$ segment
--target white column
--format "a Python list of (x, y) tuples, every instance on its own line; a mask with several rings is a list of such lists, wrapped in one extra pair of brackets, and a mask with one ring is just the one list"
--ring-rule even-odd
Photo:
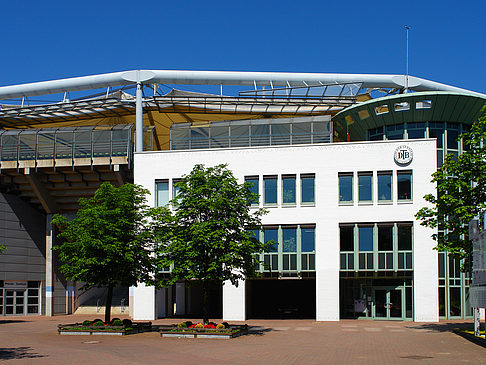
[(130, 286), (129, 289), (129, 315), (132, 319), (133, 317), (134, 294), (134, 290), (135, 286)]
[[(316, 269), (316, 321), (339, 321), (339, 250), (337, 242), (339, 242), (338, 235), (338, 228), (337, 223), (332, 230), (330, 224), (325, 226), (322, 224), (316, 226), (316, 261), (315, 265)], [(334, 244), (325, 244), (330, 242)]]
[(181, 282), (182, 283), (176, 283), (176, 315), (185, 315), (186, 311), (186, 304), (185, 287), (185, 283)]
[(133, 288), (133, 320), (156, 320), (156, 308), (155, 287), (151, 286), (147, 286), (143, 283), (139, 283), (139, 285)]
[(414, 224), (413, 260), (414, 274), (413, 286), (414, 296), (414, 321), (419, 322), (439, 322), (438, 303), (438, 252), (433, 249), (437, 243), (431, 237), (433, 230), (422, 226), (416, 221)]
[(246, 321), (246, 281), (239, 281), (238, 286), (232, 285), (230, 281), (223, 282), (223, 320), (228, 321)]

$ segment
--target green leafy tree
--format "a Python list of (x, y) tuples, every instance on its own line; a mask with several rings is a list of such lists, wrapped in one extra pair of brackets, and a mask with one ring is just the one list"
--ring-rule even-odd
[(148, 208), (145, 197), (148, 192), (137, 185), (129, 184), (117, 187), (106, 182), (101, 185), (92, 198), (79, 200), (80, 208), (77, 212), (75, 218), (70, 221), (61, 215), (55, 215), (52, 221), (60, 230), (58, 237), (63, 238), (63, 243), (53, 248), (59, 251), (59, 258), (62, 264), (60, 270), (68, 279), (85, 283), (84, 289), (95, 287), (107, 287), (107, 295), (105, 317), (105, 322), (109, 322), (112, 302), (113, 290), (116, 285), (127, 286), (135, 285), (139, 282), (152, 283), (152, 278), (155, 268), (153, 258), (152, 236), (146, 228)]
[(437, 241), (437, 250), (450, 253), (455, 259), (466, 259), (463, 269), (469, 270), (472, 247), (468, 234), (468, 223), (476, 217), (483, 217), (485, 212), (486, 192), (486, 144), (486, 105), (482, 110), (482, 115), (469, 132), (462, 134), (463, 143), (466, 150), (458, 157), (448, 154), (443, 165), (433, 174), (432, 182), (437, 183), (437, 195), (429, 194), (423, 198), (432, 205), (420, 209), (415, 216), (420, 220), (423, 226), (439, 229), (440, 234), (434, 234), (433, 238)]
[(6, 246), (0, 245), (0, 253), (1, 253), (8, 248), (4, 247)]
[(266, 249), (268, 245), (260, 242), (250, 230), (261, 229), (261, 216), (266, 212), (260, 208), (250, 213), (251, 202), (255, 200), (256, 194), (250, 192), (250, 183), (239, 184), (225, 164), (207, 168), (202, 165), (196, 165), (191, 172), (175, 185), (180, 190), (177, 198), (172, 201), (173, 211), (167, 207), (153, 209), (153, 225), (158, 237), (158, 262), (160, 267), (172, 267), (171, 272), (169, 276), (160, 280), (159, 284), (163, 286), (171, 285), (180, 280), (198, 280), (202, 283), (203, 299), (203, 321), (208, 323), (208, 288), (211, 283), (219, 284), (228, 280), (236, 286), (239, 280), (255, 275), (259, 263), (255, 256)]

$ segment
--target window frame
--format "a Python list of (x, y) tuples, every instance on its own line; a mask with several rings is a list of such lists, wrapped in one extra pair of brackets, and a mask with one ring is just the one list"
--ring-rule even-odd
[[(409, 203), (413, 201), (413, 174), (412, 170), (397, 170), (396, 174), (397, 194), (397, 201), (400, 203)], [(403, 176), (405, 175), (409, 175), (410, 177), (410, 197), (406, 199), (401, 199), (400, 196), (400, 185), (399, 176)]]
[[(339, 205), (353, 205), (354, 203), (354, 172), (341, 172), (339, 173), (338, 174), (338, 201)], [(351, 177), (351, 200), (341, 200), (341, 177)]]

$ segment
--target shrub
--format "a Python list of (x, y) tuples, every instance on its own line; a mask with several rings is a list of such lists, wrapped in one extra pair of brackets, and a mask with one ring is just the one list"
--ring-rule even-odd
[(124, 319), (122, 322), (123, 325), (127, 327), (132, 325), (132, 321), (128, 319)]
[(216, 329), (225, 329), (226, 328), (224, 324), (217, 324)]
[(204, 325), (201, 323), (197, 323), (199, 324), (195, 325), (195, 328), (204, 328)]
[(111, 325), (114, 326), (123, 326), (123, 322), (119, 319), (114, 319), (113, 321), (112, 319)]
[(117, 321), (121, 321), (120, 318), (114, 317), (116, 318), (111, 319), (111, 320), (110, 324), (113, 325), (113, 322), (119, 320)]
[(103, 321), (99, 320), (95, 321), (93, 324), (93, 326), (98, 327), (104, 327), (105, 325)]
[(180, 328), (186, 328), (188, 327), (186, 323), (187, 322), (182, 322), (178, 324), (177, 327)]
[(224, 325), (224, 328), (229, 328), (229, 326), (228, 322), (222, 322), (222, 325)]
[(82, 325), (85, 326), (90, 326), (92, 325), (92, 321), (88, 320), (86, 320), (82, 322)]
[(194, 324), (190, 321), (187, 321), (185, 322), (187, 327), (189, 327), (193, 325)]

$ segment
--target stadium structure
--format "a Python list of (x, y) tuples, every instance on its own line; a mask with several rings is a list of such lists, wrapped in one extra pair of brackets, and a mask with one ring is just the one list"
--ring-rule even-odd
[[(249, 181), (260, 198), (255, 207), (266, 207), (270, 211), (263, 219), (264, 231), (254, 233), (262, 240), (276, 240), (278, 247), (261, 255), (260, 278), (243, 280), (237, 287), (228, 283), (212, 288), (212, 317), (243, 321), (248, 318), (313, 318), (324, 322), (348, 318), (429, 321), (471, 316), (469, 301), (469, 277), (460, 271), (460, 262), (434, 250), (433, 230), (420, 226), (413, 216), (426, 203), (422, 196), (435, 190), (430, 177), (448, 153), (459, 155), (464, 148), (459, 136), (476, 121), (486, 100), (483, 94), (411, 76), (395, 75), (151, 70), (136, 70), (0, 87), (0, 242), (9, 248), (0, 257), (0, 316), (96, 313), (102, 310), (105, 293), (102, 288), (81, 292), (78, 284), (67, 281), (59, 271), (59, 263), (51, 248), (58, 243), (50, 221), (55, 212), (71, 216), (76, 212), (79, 197), (91, 197), (102, 182), (141, 184), (150, 191), (150, 205), (165, 206), (178, 193), (174, 183), (199, 163), (210, 165), (226, 163), (240, 181)], [(200, 287), (182, 282), (162, 289), (141, 285), (131, 288), (118, 288), (114, 297), (115, 311), (129, 314), (136, 320), (201, 314)]]

